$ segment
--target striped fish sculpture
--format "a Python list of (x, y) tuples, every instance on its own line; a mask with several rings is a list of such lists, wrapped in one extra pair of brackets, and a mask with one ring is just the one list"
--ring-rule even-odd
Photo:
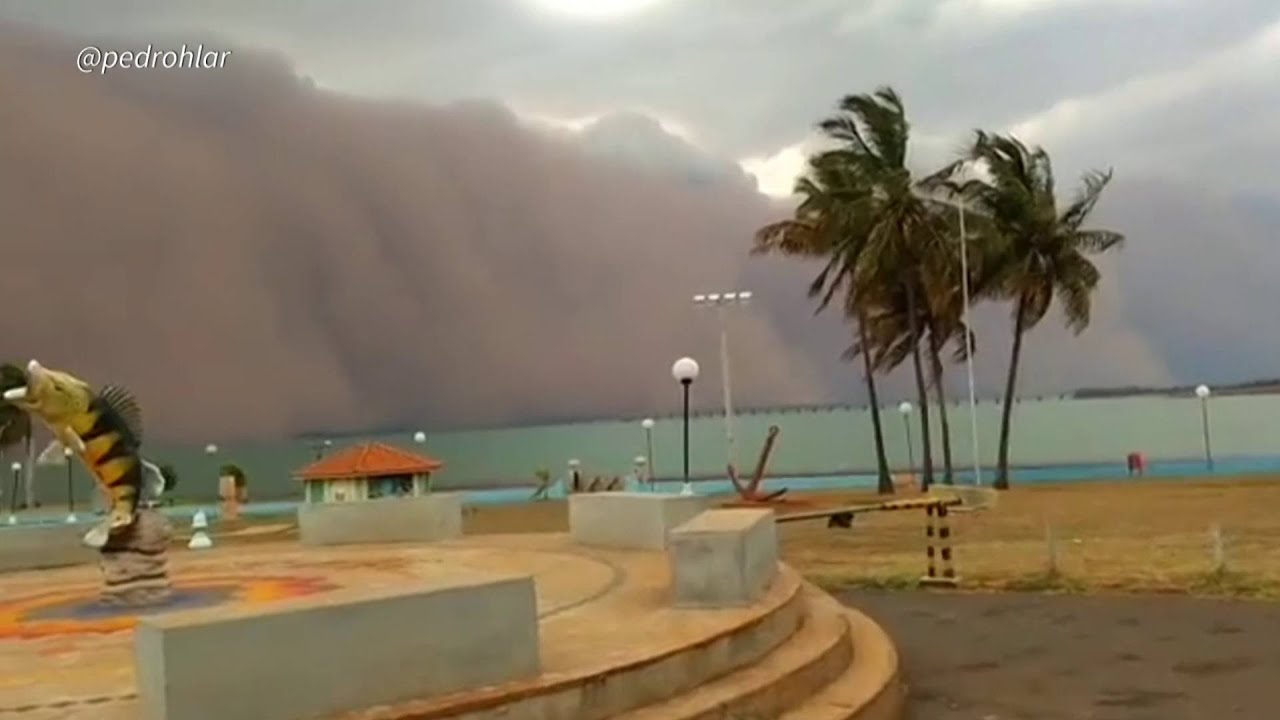
[(154, 479), (152, 494), (158, 497), (163, 491), (168, 479), (160, 468), (143, 458), (140, 453), (142, 435), (141, 412), (132, 395), (120, 387), (109, 385), (96, 392), (85, 382), (67, 373), (43, 367), (33, 359), (25, 370), (25, 384), (3, 390), (4, 400), (36, 417), (49, 427), (54, 436), (54, 443), (41, 454), (46, 457), (63, 447), (72, 449), (93, 476), (110, 500), (110, 509), (104, 521), (88, 531), (83, 542), (90, 547), (102, 548), (111, 536), (133, 525), (144, 486), (144, 474), (149, 473)]

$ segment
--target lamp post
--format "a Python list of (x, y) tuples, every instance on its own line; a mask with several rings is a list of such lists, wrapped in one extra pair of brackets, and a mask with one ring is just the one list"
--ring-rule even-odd
[(912, 437), (910, 422), (910, 416), (913, 410), (912, 404), (906, 400), (899, 404), (898, 409), (903, 419), (904, 429), (908, 455), (908, 474), (914, 474), (914, 455)]
[(1211, 446), (1211, 436), (1209, 418), (1208, 403), (1211, 393), (1211, 389), (1206, 385), (1202, 384), (1195, 387), (1195, 395), (1200, 401), (1203, 440), (1205, 459), (1207, 468), (1212, 472), (1214, 465)]
[[(412, 439), (415, 444), (424, 447), (427, 441), (427, 435), (424, 431), (418, 430), (413, 434)], [(433, 478), (431, 473), (426, 474), (426, 480), (425, 489), (427, 493), (433, 492)]]
[(736, 466), (734, 449), (733, 414), (726, 307), (744, 305), (752, 299), (753, 293), (749, 291), (731, 292), (694, 295), (693, 301), (696, 306), (715, 308), (719, 322), (720, 336), (720, 355), (727, 455), (728, 463)]
[(71, 524), (77, 522), (77, 517), (75, 513), (75, 503), (72, 461), (73, 451), (69, 448), (64, 447), (63, 450), (64, 461), (66, 466), (66, 475), (68, 506), (68, 514), (66, 518), (66, 523)]
[(219, 450), (218, 445), (211, 443), (205, 446), (204, 451), (206, 455), (209, 459), (213, 466), (213, 470), (217, 483), (216, 487), (218, 487), (221, 494), (221, 474), (214, 458)]
[(655, 426), (655, 421), (651, 418), (646, 418), (642, 420), (641, 425), (645, 434), (647, 465), (647, 482), (651, 488), (654, 481), (654, 463), (653, 440), (653, 430)]
[(332, 440), (328, 439), (322, 439), (324, 440), (314, 441), (310, 444), (314, 454), (314, 459), (317, 461), (324, 457), (325, 453), (332, 447)]
[(19, 482), (22, 469), (22, 462), (15, 461), (11, 463), (12, 478), (10, 500), (10, 511), (7, 520), (10, 525), (17, 525), (16, 509), (17, 495)]
[(567, 492), (577, 492), (580, 488), (580, 462), (577, 458), (568, 460), (568, 466), (570, 474), (569, 482)]
[(683, 392), (683, 483), (681, 491), (681, 495), (692, 495), (693, 493), (690, 477), (689, 463), (690, 459), (689, 446), (689, 410), (690, 388), (694, 380), (698, 377), (700, 369), (698, 363), (691, 357), (682, 357), (675, 361), (671, 370), (673, 378), (681, 384)]

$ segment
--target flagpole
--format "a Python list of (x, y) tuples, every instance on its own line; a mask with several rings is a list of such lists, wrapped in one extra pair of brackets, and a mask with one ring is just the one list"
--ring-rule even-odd
[(979, 450), (979, 435), (977, 422), (975, 380), (973, 364), (973, 340), (970, 313), (971, 306), (970, 289), (970, 280), (967, 257), (967, 240), (965, 208), (963, 198), (957, 204), (959, 216), (960, 254), (961, 259), (964, 330), (969, 409), (971, 432), (971, 447), (974, 478), (973, 482), (977, 486), (981, 486), (981, 464)]

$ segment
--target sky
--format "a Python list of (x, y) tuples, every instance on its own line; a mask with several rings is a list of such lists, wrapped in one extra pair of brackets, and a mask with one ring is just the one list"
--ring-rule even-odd
[[(757, 300), (730, 317), (737, 405), (858, 401), (862, 392), (858, 371), (839, 360), (850, 334), (837, 318), (815, 317), (803, 290), (815, 268), (788, 261), (745, 257), (753, 228), (787, 214), (790, 188), (815, 142), (813, 127), (843, 95), (892, 84), (904, 98), (913, 126), (912, 165), (925, 171), (952, 159), (976, 127), (1012, 133), (1050, 150), (1064, 195), (1090, 167), (1116, 169), (1095, 223), (1126, 234), (1125, 250), (1106, 260), (1091, 329), (1075, 339), (1051, 316), (1029, 339), (1021, 389), (1026, 395), (1053, 394), (1084, 385), (1219, 383), (1276, 375), (1280, 338), (1265, 322), (1280, 296), (1270, 275), (1280, 263), (1280, 108), (1280, 12), (1273, 0), (613, 0), (258, 1), (0, 0), (0, 92), (25, 101), (0, 111), (0, 215), (6, 218), (4, 306), (40, 295), (34, 310), (0, 317), (0, 355), (41, 355), (92, 376), (130, 383), (162, 434), (266, 436), (302, 430), (412, 423), (456, 427), (581, 416), (640, 416), (674, 411), (670, 360), (691, 353), (704, 367), (697, 404), (717, 405), (716, 321), (688, 304), (693, 292), (749, 288)], [(75, 72), (78, 48), (176, 47), (184, 42), (234, 50), (223, 69)], [(1007, 307), (977, 309), (979, 394), (996, 394), (1008, 360)], [(890, 399), (909, 393), (900, 373), (885, 380)]]

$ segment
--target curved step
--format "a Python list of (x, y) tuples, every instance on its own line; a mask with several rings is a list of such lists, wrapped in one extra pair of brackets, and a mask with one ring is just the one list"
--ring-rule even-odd
[(667, 700), (615, 716), (612, 720), (722, 720), (732, 718), (770, 718), (802, 702), (838, 677), (851, 661), (853, 649), (850, 637), (850, 625), (845, 619), (843, 609), (833, 598), (807, 584), (803, 590), (805, 607), (802, 624), (797, 632), (783, 644), (754, 664)]
[[(638, 614), (632, 618), (622, 615), (604, 617), (602, 607), (594, 624), (587, 616), (564, 613), (540, 624), (544, 654), (566, 650), (566, 645), (607, 634), (602, 622), (629, 624), (668, 637), (661, 652), (637, 652), (605, 646), (606, 654), (596, 658), (590, 666), (576, 666), (570, 672), (544, 673), (537, 677), (445, 695), (374, 707), (341, 715), (330, 720), (489, 720), (500, 718), (538, 718), (542, 720), (604, 720), (680, 693), (695, 692), (704, 685), (753, 666), (790, 641), (802, 626), (809, 607), (808, 587), (793, 569), (780, 565), (778, 578), (762, 600), (749, 608), (730, 611), (672, 610), (666, 607), (667, 575), (652, 579), (654, 584), (633, 590), (646, 598), (644, 605), (631, 604), (614, 609)], [(694, 631), (708, 623), (706, 619), (724, 611), (744, 616), (732, 626), (700, 637)], [(667, 625), (656, 625), (651, 617), (660, 607)], [(665, 568), (665, 558), (658, 556)]]
[(778, 720), (898, 720), (904, 716), (906, 701), (906, 688), (900, 679), (899, 660), (896, 648), (888, 634), (873, 620), (857, 610), (843, 608), (842, 615), (849, 628), (849, 639), (853, 652), (852, 661), (845, 670), (823, 689), (800, 705), (782, 715)]

